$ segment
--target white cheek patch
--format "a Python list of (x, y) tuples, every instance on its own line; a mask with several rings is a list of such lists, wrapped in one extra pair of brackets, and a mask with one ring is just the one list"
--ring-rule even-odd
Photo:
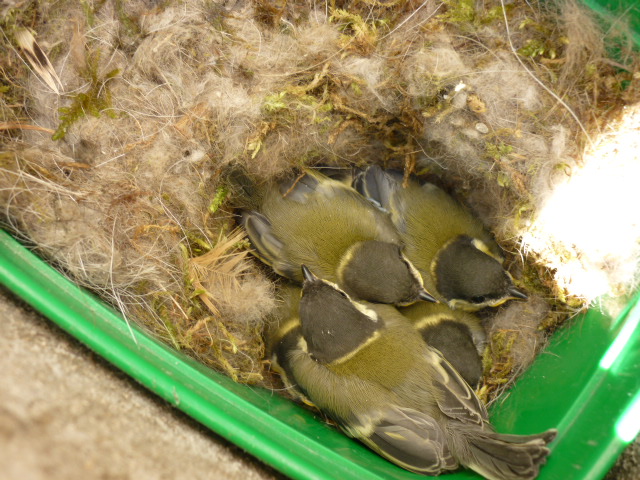
[(498, 256), (495, 255), (483, 241), (477, 238), (473, 238), (471, 244), (477, 249), (489, 256), (493, 258), (501, 264), (502, 264), (503, 259)]
[(425, 288), (424, 287), (422, 276), (409, 259), (402, 253), (401, 254), (402, 258), (408, 267), (413, 277), (417, 280), (421, 287)]
[(414, 323), (414, 327), (417, 329), (423, 328), (429, 325), (435, 325), (445, 320), (449, 320), (449, 319), (453, 320), (453, 317), (443, 313), (438, 313), (440, 314), (426, 315), (418, 321)]
[(324, 279), (320, 279), (321, 282), (324, 283), (334, 289), (348, 296), (338, 285), (334, 283)]
[(372, 309), (361, 303), (354, 301), (345, 291), (338, 287), (335, 283), (322, 279), (320, 281), (330, 286), (337, 291), (338, 291), (345, 295), (348, 300), (355, 306), (355, 308), (372, 320), (373, 322), (377, 322), (379, 318), (377, 313)]
[(353, 304), (358, 310), (369, 318), (374, 322), (377, 322), (379, 319), (378, 314), (372, 309), (363, 304), (357, 302), (353, 302)]
[[(347, 249), (340, 259), (339, 263), (336, 269), (337, 277), (342, 281), (345, 268), (351, 261), (354, 255), (355, 249), (361, 243), (355, 243)], [(325, 281), (327, 283), (333, 286), (336, 284)]]
[(289, 320), (279, 326), (278, 330), (278, 334), (274, 341), (279, 341), (287, 335), (291, 331), (296, 327), (300, 326), (300, 321), (297, 317)]
[(303, 336), (300, 336), (298, 339), (297, 345), (300, 350), (308, 354), (308, 345), (306, 341)]

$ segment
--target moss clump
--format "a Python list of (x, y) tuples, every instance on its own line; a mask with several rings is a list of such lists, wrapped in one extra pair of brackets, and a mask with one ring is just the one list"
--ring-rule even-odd
[(217, 187), (216, 192), (214, 197), (209, 205), (208, 210), (210, 214), (215, 214), (223, 204), (227, 198), (228, 192), (229, 194), (229, 189), (224, 185)]
[(342, 48), (356, 52), (363, 55), (370, 55), (375, 49), (378, 41), (380, 37), (380, 33), (387, 30), (389, 21), (383, 18), (369, 17), (363, 18), (360, 14), (341, 9), (333, 9), (330, 20), (340, 25), (340, 30), (343, 32), (340, 43)]
[(527, 18), (520, 23), (518, 28), (524, 32), (526, 36), (524, 41), (524, 45), (518, 49), (518, 54), (531, 59), (535, 59), (538, 57), (545, 60), (555, 60), (559, 55), (567, 44), (568, 40), (566, 36), (559, 34), (557, 30), (553, 29), (548, 25), (538, 22), (531, 18)]
[(484, 379), (482, 384), (478, 389), (478, 396), (485, 402), (494, 397), (496, 390), (502, 389), (511, 380), (514, 366), (514, 358), (513, 351), (514, 345), (518, 337), (518, 331), (514, 329), (513, 330), (499, 329), (490, 337), (487, 348), (484, 353), (483, 358)]
[(102, 75), (99, 74), (99, 69), (100, 51), (96, 50), (91, 54), (86, 56), (86, 66), (79, 73), (81, 77), (88, 82), (87, 90), (72, 96), (70, 106), (59, 108), (60, 123), (52, 137), (53, 140), (59, 140), (64, 139), (69, 128), (76, 122), (87, 115), (98, 117), (103, 114), (111, 118), (117, 118), (119, 114), (112, 110), (112, 102), (111, 93), (108, 82), (118, 76), (121, 70), (114, 69)]

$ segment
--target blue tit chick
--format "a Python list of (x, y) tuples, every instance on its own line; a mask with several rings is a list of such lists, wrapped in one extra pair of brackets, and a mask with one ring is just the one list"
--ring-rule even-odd
[(241, 212), (241, 224), (246, 230), (257, 257), (270, 266), (279, 274), (297, 282), (302, 282), (301, 264), (308, 265), (321, 277), (337, 284), (356, 298), (374, 302), (407, 305), (419, 300), (436, 301), (424, 288), (421, 276), (402, 251), (400, 237), (388, 214), (377, 209), (349, 186), (313, 170), (306, 170), (279, 183), (271, 183), (256, 191), (256, 209)]
[(553, 440), (556, 430), (549, 430), (540, 434), (523, 436), (497, 434), (490, 424), (485, 408), (465, 381), (437, 350), (427, 345), (412, 324), (392, 306), (354, 301), (334, 284), (320, 279), (305, 268), (305, 279), (298, 309), (299, 320), (285, 322), (285, 334), (277, 335), (273, 361), (280, 370), (286, 372), (291, 386), (336, 422), (345, 433), (358, 439), (385, 458), (410, 471), (431, 475), (436, 475), (456, 469), (461, 465), (471, 469), (491, 480), (512, 480), (535, 479), (550, 452), (547, 444)]
[(299, 315), (299, 304), (301, 292), (301, 288), (291, 283), (287, 283), (278, 287), (277, 294), (278, 301), (275, 309), (269, 317), (265, 325), (264, 337), (265, 349), (265, 358), (271, 361), (271, 369), (280, 376), (289, 394), (295, 399), (310, 404), (297, 387), (292, 384), (290, 365), (287, 361), (280, 363), (279, 359), (286, 357), (287, 352), (296, 348), (301, 335), (301, 327)]
[(444, 191), (430, 183), (420, 184), (415, 177), (409, 178), (407, 184), (403, 186), (403, 176), (397, 172), (386, 171), (374, 164), (355, 174), (353, 182), (354, 187), (383, 211), (389, 212), (405, 246), (405, 253), (422, 275), (425, 286), (439, 301), (446, 302), (452, 308), (473, 311), (486, 307), (495, 307), (511, 299), (527, 299), (526, 295), (515, 287), (511, 276), (503, 267), (504, 258), (501, 249), (479, 220)]
[(407, 317), (419, 332), (427, 344), (440, 351), (444, 357), (457, 371), (471, 387), (475, 388), (482, 377), (483, 371), (482, 357), (487, 343), (485, 330), (482, 325), (480, 319), (472, 313), (461, 310), (454, 310), (442, 303), (438, 304), (421, 302), (407, 307), (399, 308), (400, 313)]

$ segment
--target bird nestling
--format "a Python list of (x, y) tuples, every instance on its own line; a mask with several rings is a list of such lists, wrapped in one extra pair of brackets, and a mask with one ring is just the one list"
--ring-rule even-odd
[(308, 268), (303, 268), (305, 279), (300, 297), (295, 289), (290, 291), (269, 340), (274, 368), (284, 373), (289, 386), (335, 421), (345, 433), (361, 441), (382, 456), (407, 470), (430, 475), (438, 475), (462, 466), (469, 468), (492, 480), (534, 479), (550, 451), (547, 445), (557, 435), (555, 430), (527, 436), (498, 434), (493, 430), (485, 408), (469, 386), (439, 351), (426, 344), (412, 324), (392, 306), (354, 301), (334, 284), (318, 278)]
[(514, 286), (512, 278), (502, 265), (504, 259), (500, 248), (481, 222), (452, 198), (433, 184), (420, 185), (416, 178), (409, 178), (408, 185), (404, 187), (402, 175), (372, 165), (354, 175), (353, 186), (363, 195), (383, 211), (389, 213), (405, 247), (405, 254), (421, 273), (426, 288), (439, 300), (447, 303), (451, 308), (471, 311), (498, 306), (510, 299), (527, 299), (526, 295)]
[(302, 282), (301, 265), (305, 264), (317, 272), (322, 278), (339, 284), (341, 288), (357, 298), (369, 301), (405, 305), (421, 300), (436, 301), (424, 288), (420, 274), (403, 253), (400, 237), (388, 214), (379, 210), (349, 186), (328, 177), (317, 171), (306, 170), (279, 183), (271, 183), (261, 188), (248, 180), (250, 187), (241, 187), (253, 208), (242, 211), (240, 223), (246, 230), (257, 257), (270, 266), (279, 274), (297, 282)]

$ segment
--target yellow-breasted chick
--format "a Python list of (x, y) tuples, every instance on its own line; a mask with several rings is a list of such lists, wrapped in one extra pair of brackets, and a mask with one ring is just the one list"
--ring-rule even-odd
[(485, 408), (465, 381), (437, 350), (427, 345), (412, 324), (392, 306), (354, 301), (334, 284), (320, 279), (305, 268), (305, 279), (298, 309), (299, 323), (294, 321), (284, 334), (272, 337), (277, 339), (271, 350), (274, 354), (274, 362), (281, 371), (285, 371), (291, 386), (337, 423), (345, 433), (358, 439), (385, 458), (408, 470), (436, 476), (464, 465), (491, 480), (511, 480), (534, 479), (550, 451), (546, 445), (557, 435), (555, 429), (533, 435), (505, 435), (496, 433), (490, 424)]
[(485, 307), (495, 307), (511, 299), (526, 299), (527, 295), (515, 287), (511, 276), (503, 267), (503, 255), (501, 249), (479, 220), (444, 191), (430, 183), (420, 184), (415, 177), (408, 178), (408, 185), (403, 186), (403, 178), (401, 174), (373, 165), (355, 174), (353, 182), (354, 187), (383, 211), (389, 213), (400, 234), (405, 253), (422, 275), (425, 287), (439, 300), (448, 304), (451, 308), (472, 311)]
[(487, 343), (485, 330), (482, 325), (480, 319), (472, 313), (461, 310), (453, 310), (443, 303), (438, 304), (422, 302), (398, 309), (402, 314), (409, 319), (428, 345), (440, 351), (445, 358), (460, 374), (468, 384), (474, 388), (478, 385), (483, 373), (482, 357)]
[(241, 212), (241, 221), (255, 250), (256, 256), (269, 265), (279, 274), (298, 282), (302, 282), (301, 265), (305, 264), (314, 270), (320, 277), (336, 283), (351, 295), (367, 301), (405, 305), (421, 300), (436, 301), (424, 288), (421, 276), (404, 254), (399, 235), (388, 215), (376, 208), (349, 186), (313, 170), (306, 170), (278, 183), (270, 183), (261, 188), (255, 188), (254, 209)]

